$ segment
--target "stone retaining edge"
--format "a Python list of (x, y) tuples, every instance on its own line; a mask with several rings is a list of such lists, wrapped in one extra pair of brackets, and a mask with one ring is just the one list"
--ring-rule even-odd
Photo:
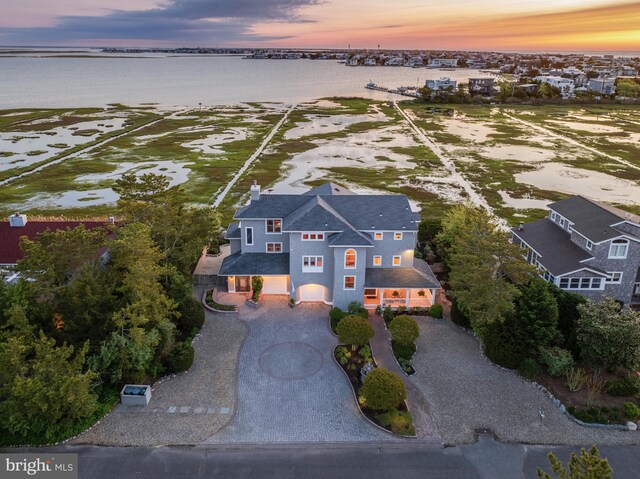
[(209, 291), (213, 291), (213, 289), (209, 289), (204, 291), (201, 301), (202, 305), (207, 309), (215, 313), (224, 314), (237, 314), (239, 310), (231, 311), (225, 311), (216, 309), (210, 306), (206, 303), (206, 296)]

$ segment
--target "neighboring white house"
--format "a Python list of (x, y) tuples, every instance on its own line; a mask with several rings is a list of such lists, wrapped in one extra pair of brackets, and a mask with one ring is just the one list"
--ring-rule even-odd
[(430, 89), (434, 91), (446, 90), (446, 89), (450, 88), (455, 91), (457, 84), (456, 80), (452, 80), (448, 77), (442, 77), (439, 79), (428, 79), (425, 83), (425, 87)]
[(548, 84), (559, 89), (561, 93), (562, 98), (566, 99), (574, 96), (575, 82), (571, 79), (553, 76), (539, 76), (534, 79), (537, 81)]
[(596, 93), (608, 95), (613, 95), (615, 92), (615, 78), (599, 78), (597, 79), (591, 79), (588, 84), (588, 90)]
[(435, 68), (445, 67), (449, 67), (453, 68), (457, 67), (458, 59), (452, 58), (431, 58), (428, 63), (428, 67)]

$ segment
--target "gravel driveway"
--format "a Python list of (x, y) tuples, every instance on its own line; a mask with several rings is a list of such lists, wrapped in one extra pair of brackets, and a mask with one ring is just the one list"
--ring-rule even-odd
[[(556, 408), (548, 397), (532, 383), (524, 380), (514, 372), (502, 369), (491, 363), (481, 355), (478, 340), (448, 320), (419, 319), (421, 334), (417, 342), (418, 350), (414, 358), (414, 364), (418, 372), (411, 378), (429, 401), (430, 410), (438, 426), (438, 430), (445, 444), (473, 443), (475, 429), (491, 429), (500, 441), (541, 444), (565, 444), (569, 445), (602, 444), (640, 444), (640, 432), (600, 430), (581, 426), (573, 422)], [(540, 408), (544, 411), (544, 419), (540, 419)]]
[(261, 299), (259, 310), (242, 305), (239, 314), (249, 328), (249, 334), (240, 353), (238, 375), (238, 402), (234, 419), (225, 429), (209, 438), (205, 443), (266, 443), (372, 441), (397, 441), (395, 437), (376, 428), (361, 417), (354, 400), (350, 384), (332, 358), (333, 350), (338, 341), (329, 331), (328, 322), (329, 307), (321, 304), (301, 304), (292, 309), (288, 306), (286, 297), (266, 296)]
[[(160, 381), (153, 387), (151, 403), (146, 407), (125, 407), (119, 404), (95, 426), (73, 440), (73, 444), (127, 445), (191, 445), (198, 444), (225, 426), (233, 416), (236, 397), (236, 364), (239, 351), (247, 329), (236, 315), (220, 315), (206, 311), (206, 321), (201, 331), (194, 341), (195, 359), (192, 368), (186, 372)], [(202, 289), (196, 291), (196, 297), (201, 298)]]

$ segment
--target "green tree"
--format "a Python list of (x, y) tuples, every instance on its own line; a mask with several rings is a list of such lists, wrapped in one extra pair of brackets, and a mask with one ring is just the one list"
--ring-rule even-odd
[(594, 445), (588, 452), (582, 447), (579, 457), (573, 452), (566, 468), (558, 458), (550, 451), (548, 457), (555, 478), (538, 467), (537, 474), (540, 479), (611, 479), (613, 476), (613, 471), (606, 458), (601, 458), (597, 447)]
[(252, 299), (257, 302), (259, 300), (263, 287), (264, 281), (262, 276), (253, 276), (252, 279)]
[(567, 347), (577, 359), (579, 355), (579, 350), (577, 344), (576, 329), (578, 320), (580, 316), (578, 310), (578, 305), (586, 303), (586, 298), (579, 294), (563, 290), (549, 283), (548, 288), (555, 298), (558, 309), (558, 328), (564, 340)]
[(640, 97), (640, 84), (635, 81), (631, 79), (623, 79), (617, 82), (616, 89), (617, 96), (629, 98), (636, 98)]
[(524, 260), (519, 247), (511, 243), (508, 236), (495, 224), (495, 220), (483, 209), (469, 206), (453, 207), (443, 221), (443, 230), (437, 239), (446, 253), (453, 295), (462, 311), (471, 318), (472, 327), (482, 338), (482, 327), (489, 323), (503, 320), (506, 315), (513, 313), (515, 299), (519, 294), (518, 285), (528, 282), (535, 269)]
[(367, 404), (371, 409), (378, 410), (390, 410), (398, 407), (406, 398), (406, 388), (404, 383), (398, 375), (384, 368), (376, 368), (367, 375), (359, 392), (365, 399)]
[(611, 371), (620, 366), (633, 371), (640, 363), (640, 313), (635, 312), (628, 307), (621, 307), (613, 298), (608, 298), (598, 303), (590, 301), (577, 307), (580, 315), (577, 327), (577, 342), (582, 358), (591, 365), (595, 367), (605, 367)]
[(74, 352), (74, 347), (65, 345), (56, 348), (54, 339), (47, 338), (41, 331), (37, 339), (31, 338), (29, 334), (12, 336), (5, 342), (0, 342), (0, 371), (11, 371), (11, 378), (5, 378), (0, 385), (0, 415), (3, 419), (0, 428), (19, 437), (32, 437), (36, 435), (47, 440), (53, 439), (58, 432), (74, 425), (77, 421), (89, 416), (95, 411), (97, 396), (91, 391), (97, 376), (92, 372), (83, 372), (87, 345)]
[(389, 326), (393, 340), (403, 344), (407, 344), (415, 342), (419, 335), (419, 327), (416, 321), (409, 316), (405, 315), (395, 317), (390, 323)]
[(189, 275), (191, 267), (199, 258), (203, 250), (220, 232), (219, 216), (210, 208), (195, 208), (190, 206), (190, 199), (183, 189), (178, 186), (169, 187), (169, 179), (164, 175), (146, 174), (139, 176), (129, 173), (124, 175), (115, 183), (114, 190), (119, 194), (118, 207), (126, 223), (143, 223), (150, 228), (151, 237), (163, 253), (165, 261), (173, 265), (180, 274)]
[(517, 331), (518, 339), (527, 353), (534, 356), (540, 348), (544, 348), (550, 345), (557, 335), (558, 311), (556, 302), (549, 290), (546, 282), (540, 278), (533, 278), (528, 284), (520, 286), (520, 294), (515, 301), (515, 324)]
[(348, 315), (341, 319), (336, 327), (336, 331), (341, 342), (352, 346), (352, 350), (355, 350), (357, 346), (362, 346), (368, 344), (369, 340), (375, 335), (374, 331), (368, 320), (360, 316), (354, 315)]

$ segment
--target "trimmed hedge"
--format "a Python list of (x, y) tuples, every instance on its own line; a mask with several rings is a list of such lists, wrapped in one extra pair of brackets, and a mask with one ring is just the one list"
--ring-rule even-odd
[(436, 319), (440, 319), (443, 318), (443, 306), (439, 304), (433, 304), (429, 309), (429, 316), (430, 316)]
[(416, 347), (415, 343), (400, 343), (396, 341), (392, 341), (392, 349), (395, 357), (402, 359), (410, 360), (414, 355), (416, 351)]
[(359, 392), (365, 399), (368, 407), (375, 410), (382, 410), (389, 411), (398, 407), (406, 398), (406, 388), (404, 383), (398, 375), (384, 368), (377, 368), (372, 371), (366, 376), (362, 387)]

